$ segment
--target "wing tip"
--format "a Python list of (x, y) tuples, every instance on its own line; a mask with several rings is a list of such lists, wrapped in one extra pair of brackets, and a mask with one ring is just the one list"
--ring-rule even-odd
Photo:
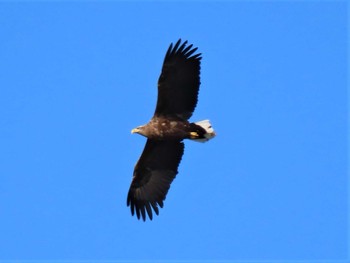
[[(198, 47), (194, 47), (193, 49), (193, 44), (189, 44), (188, 46), (188, 40), (185, 40), (183, 43), (181, 38), (179, 38), (175, 43), (175, 44), (172, 42), (169, 47), (166, 53), (165, 60), (172, 58), (173, 56), (177, 56), (179, 55), (185, 58), (186, 59), (190, 59), (201, 60), (201, 53), (194, 54), (198, 49)], [(181, 43), (182, 41), (182, 45)]]
[(159, 213), (159, 207), (162, 208), (164, 204), (162, 200), (156, 201), (147, 201), (137, 200), (137, 198), (132, 194), (132, 190), (130, 189), (128, 194), (127, 201), (127, 207), (131, 206), (130, 207), (131, 215), (134, 216), (136, 215), (137, 219), (145, 222), (147, 218), (152, 221), (153, 219), (153, 211), (158, 217)]

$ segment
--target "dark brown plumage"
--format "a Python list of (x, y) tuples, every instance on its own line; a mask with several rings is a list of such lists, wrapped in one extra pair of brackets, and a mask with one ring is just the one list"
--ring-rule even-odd
[(215, 133), (208, 120), (192, 123), (188, 121), (196, 107), (200, 82), (200, 67), (201, 53), (194, 54), (197, 48), (192, 48), (192, 45), (187, 46), (187, 40), (182, 45), (179, 39), (175, 45), (171, 44), (167, 52), (164, 60), (161, 74), (158, 81), (158, 96), (156, 109), (153, 117), (148, 124), (140, 126), (132, 130), (132, 133), (138, 133), (148, 138), (147, 142), (142, 154), (135, 167), (132, 181), (127, 198), (127, 205), (130, 206), (132, 215), (136, 214), (138, 219), (146, 220), (146, 212), (151, 221), (153, 217), (152, 209), (158, 216), (159, 212), (159, 207), (163, 207), (163, 203), (172, 182), (178, 172), (178, 167), (184, 151), (184, 146), (183, 139), (191, 139), (197, 141), (204, 142), (214, 137)]
[(193, 55), (197, 48), (191, 49), (193, 45), (186, 46), (187, 40), (180, 46), (181, 41), (179, 40), (174, 47), (171, 44), (166, 54), (163, 65), (161, 74), (158, 81), (158, 99), (154, 116), (169, 116), (174, 117), (176, 116), (184, 120), (186, 120), (190, 118), (196, 106), (200, 82), (200, 65), (201, 55), (200, 53)]

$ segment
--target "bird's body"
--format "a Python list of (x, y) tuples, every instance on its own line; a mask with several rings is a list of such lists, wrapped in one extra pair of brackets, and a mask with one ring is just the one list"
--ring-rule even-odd
[(206, 130), (199, 125), (195, 123), (191, 123), (185, 120), (176, 120), (156, 117), (151, 119), (151, 121), (147, 124), (139, 127), (132, 130), (132, 133), (138, 133), (150, 139), (155, 140), (172, 140), (195, 139), (201, 139), (199, 138), (205, 139), (204, 135), (206, 134)]
[(197, 48), (191, 49), (192, 45), (187, 46), (187, 40), (180, 47), (181, 39), (174, 46), (171, 44), (166, 54), (163, 65), (162, 72), (158, 81), (158, 97), (156, 109), (153, 118), (145, 125), (140, 126), (132, 130), (132, 133), (137, 133), (147, 137), (147, 142), (140, 158), (135, 166), (133, 177), (127, 199), (127, 205), (131, 207), (132, 216), (136, 212), (138, 219), (146, 220), (146, 211), (151, 221), (153, 217), (152, 210), (158, 215), (159, 211), (158, 206), (163, 208), (163, 202), (173, 180), (178, 172), (178, 166), (181, 160), (184, 150), (183, 139), (189, 139), (201, 142), (207, 141), (216, 135), (208, 120), (192, 123), (188, 121), (192, 114), (197, 104), (200, 81), (200, 54), (193, 55)]

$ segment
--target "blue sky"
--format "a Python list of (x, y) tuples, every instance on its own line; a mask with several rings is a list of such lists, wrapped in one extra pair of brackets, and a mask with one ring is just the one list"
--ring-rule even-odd
[[(345, 260), (348, 256), (348, 229), (347, 104), (347, 1), (326, 1), (140, 2), (69, 2), (0, 2), (0, 259), (5, 260), (180, 260), (308, 260)], [(145, 141), (143, 137), (129, 134), (131, 129), (148, 121), (154, 112), (157, 92), (156, 85), (165, 53), (170, 43), (180, 38), (186, 40), (198, 47), (202, 54), (201, 89), (193, 121), (209, 118), (217, 132), (217, 137), (204, 145), (188, 141), (178, 175), (171, 187), (160, 216), (144, 223), (131, 216), (126, 200), (134, 165), (142, 151)]]

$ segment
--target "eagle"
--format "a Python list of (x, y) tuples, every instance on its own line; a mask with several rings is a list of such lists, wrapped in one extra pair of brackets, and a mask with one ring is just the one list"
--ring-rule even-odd
[(206, 142), (216, 135), (208, 119), (192, 123), (189, 120), (193, 113), (197, 103), (200, 83), (200, 69), (201, 53), (194, 54), (198, 48), (192, 48), (194, 45), (188, 45), (188, 40), (182, 43), (180, 38), (175, 44), (171, 43), (166, 53), (158, 83), (158, 95), (156, 107), (153, 117), (146, 125), (139, 126), (131, 131), (131, 133), (137, 133), (146, 137), (147, 141), (141, 156), (137, 162), (134, 169), (131, 185), (127, 197), (127, 206), (130, 206), (132, 216), (136, 213), (138, 219), (146, 220), (146, 213), (151, 221), (153, 218), (153, 211), (159, 216), (159, 207), (163, 208), (164, 201), (171, 184), (178, 172), (178, 167), (181, 161), (184, 151), (184, 145), (183, 140), (188, 139), (200, 142)]

